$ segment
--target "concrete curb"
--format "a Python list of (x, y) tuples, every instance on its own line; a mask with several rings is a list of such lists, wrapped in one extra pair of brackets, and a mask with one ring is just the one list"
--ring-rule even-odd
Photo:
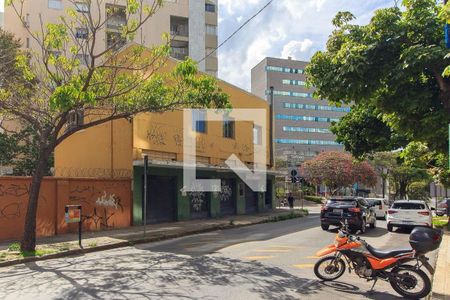
[[(267, 218), (253, 222), (241, 224), (233, 225), (226, 224), (216, 225), (202, 229), (194, 230), (171, 234), (161, 234), (157, 236), (141, 238), (120, 242), (88, 248), (70, 250), (58, 253), (46, 255), (39, 257), (27, 257), (22, 259), (0, 262), (0, 268), (5, 267), (33, 262), (53, 259), (73, 256), (102, 251), (126, 247), (135, 245), (161, 241), (183, 237), (220, 230), (239, 228), (254, 225), (272, 222), (280, 222), (270, 219), (274, 217), (287, 216), (291, 213), (287, 213), (267, 217)], [(306, 217), (309, 214), (303, 215), (300, 214), (290, 219)], [(283, 222), (288, 220), (279, 220)]]
[[(447, 257), (450, 257), (450, 232), (444, 230), (444, 235), (443, 240), (444, 248), (440, 248), (437, 254), (436, 264), (435, 269), (435, 273), (432, 279), (432, 291), (427, 299), (434, 299), (439, 300), (450, 299), (450, 295), (447, 293), (446, 295), (446, 284), (450, 279), (450, 277), (447, 272), (448, 272), (446, 264)], [(439, 275), (438, 281), (435, 281), (435, 276)], [(441, 243), (441, 247), (443, 246)]]

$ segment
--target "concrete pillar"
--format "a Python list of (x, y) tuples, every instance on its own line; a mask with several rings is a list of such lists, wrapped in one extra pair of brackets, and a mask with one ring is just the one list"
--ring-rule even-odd
[[(190, 0), (189, 3), (189, 56), (196, 61), (198, 61), (204, 58), (206, 53), (205, 39), (206, 35), (205, 12), (205, 1), (195, 0)], [(205, 71), (205, 61), (199, 62), (199, 70)]]

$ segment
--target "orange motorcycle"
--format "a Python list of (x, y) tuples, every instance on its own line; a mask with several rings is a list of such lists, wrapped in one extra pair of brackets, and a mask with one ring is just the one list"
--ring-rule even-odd
[(429, 264), (428, 259), (425, 254), (438, 248), (442, 239), (442, 232), (428, 228), (417, 227), (411, 232), (410, 241), (411, 248), (405, 249), (382, 251), (372, 247), (368, 243), (357, 236), (349, 234), (348, 225), (345, 219), (335, 239), (335, 243), (324, 248), (317, 252), (316, 256), (323, 257), (314, 265), (314, 272), (317, 277), (324, 281), (329, 281), (336, 280), (344, 274), (347, 264), (350, 274), (352, 270), (361, 278), (374, 282), (370, 291), (372, 291), (377, 281), (381, 279), (389, 282), (394, 290), (402, 296), (412, 299), (419, 299), (428, 295), (431, 290), (431, 283), (429, 277), (421, 268), (425, 267), (431, 274), (435, 273), (433, 267)]

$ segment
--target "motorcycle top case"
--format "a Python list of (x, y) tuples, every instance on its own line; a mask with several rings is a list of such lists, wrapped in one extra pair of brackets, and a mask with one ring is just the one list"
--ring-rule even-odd
[(442, 240), (442, 231), (429, 228), (419, 227), (415, 227), (412, 231), (410, 235), (409, 240), (411, 246), (416, 252), (423, 253), (429, 252), (435, 250), (439, 247)]

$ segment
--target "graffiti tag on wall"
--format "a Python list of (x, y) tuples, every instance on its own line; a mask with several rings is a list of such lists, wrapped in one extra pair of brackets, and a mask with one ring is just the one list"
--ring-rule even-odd
[(98, 188), (94, 186), (85, 186), (79, 185), (70, 191), (69, 201), (83, 203), (83, 213), (82, 217), (83, 223), (87, 224), (92, 223), (96, 229), (104, 229), (115, 228), (113, 218), (119, 209), (122, 213), (124, 209), (121, 202), (121, 198), (114, 193), (107, 192), (107, 190), (117, 186), (117, 184), (109, 185), (105, 184), (102, 191)]
[(163, 127), (158, 125), (159, 126), (154, 126), (147, 130), (147, 138), (152, 144), (157, 145), (166, 145), (166, 135), (167, 135)]

